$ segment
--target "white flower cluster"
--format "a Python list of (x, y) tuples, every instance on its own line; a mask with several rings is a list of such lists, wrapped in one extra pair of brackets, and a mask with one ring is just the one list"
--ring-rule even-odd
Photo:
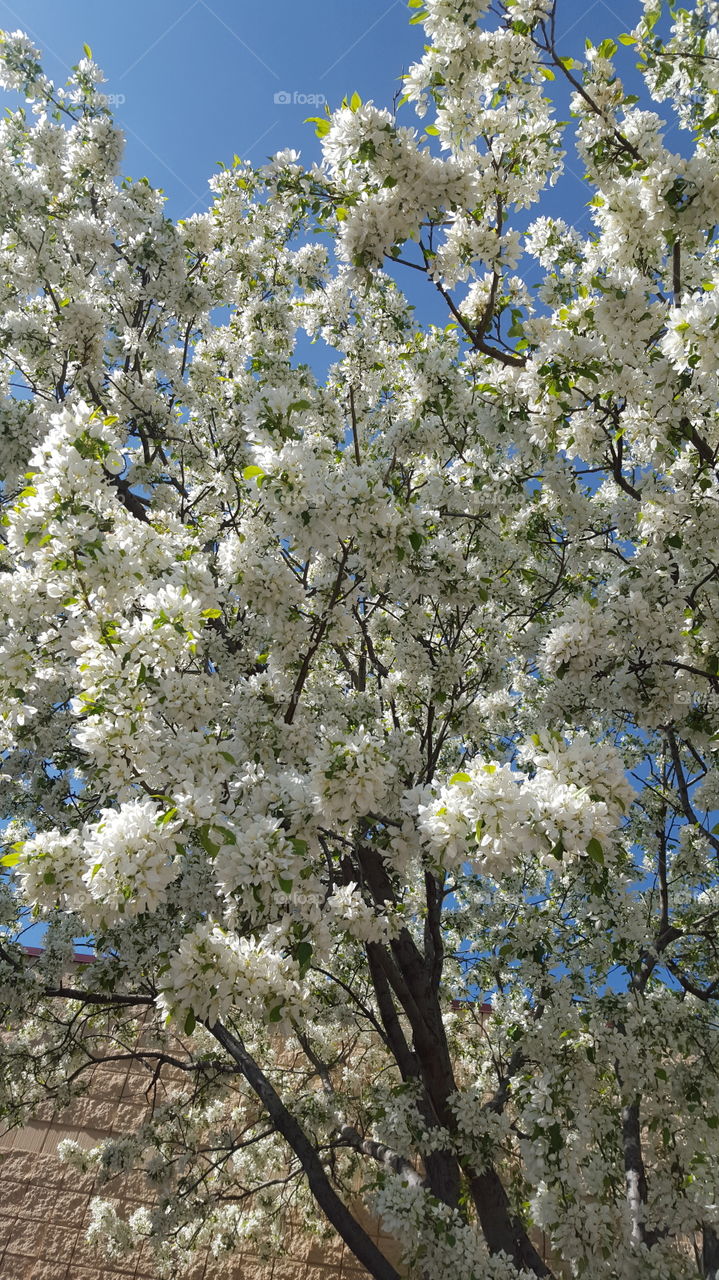
[(167, 970), (162, 976), (161, 1006), (181, 1026), (187, 1028), (187, 1017), (211, 1025), (235, 1012), (272, 1022), (285, 1022), (293, 1016), (302, 1018), (307, 1012), (304, 993), (298, 978), (297, 964), (283, 958), (280, 952), (267, 943), (242, 937), (209, 923), (202, 923), (184, 935), (178, 948), (169, 958)]
[(568, 744), (557, 744), (542, 752), (541, 739), (524, 745), (523, 758), (530, 772), (474, 757), (442, 787), (437, 788), (431, 802), (418, 805), (419, 827), (438, 862), (446, 868), (461, 868), (466, 861), (495, 876), (511, 871), (523, 856), (534, 855), (549, 866), (558, 867), (564, 854), (579, 857), (593, 852), (600, 859), (618, 833), (619, 823), (633, 797), (617, 752), (607, 743), (598, 748), (585, 733)]
[(29, 96), (35, 92), (41, 92), (46, 82), (41, 70), (40, 51), (23, 31), (17, 30), (13, 32), (3, 32), (0, 38), (2, 46), (0, 64), (0, 87), (11, 90), (21, 90)]
[(348, 195), (340, 228), (339, 243), (341, 251), (348, 262), (365, 267), (380, 265), (385, 255), (408, 239), (417, 236), (422, 219), (458, 207), (471, 207), (473, 203), (473, 183), (471, 175), (454, 161), (437, 158), (427, 149), (419, 146), (416, 131), (395, 125), (389, 112), (378, 109), (368, 102), (355, 108), (345, 106), (333, 114), (329, 131), (323, 139), (323, 155), (332, 175), (342, 183)]
[(719, 298), (716, 291), (710, 291), (689, 299), (674, 311), (661, 344), (663, 352), (679, 374), (691, 367), (699, 367), (709, 375), (715, 375), (719, 370)]
[(52, 831), (35, 835), (24, 843), (17, 867), (27, 902), (50, 910), (55, 904), (80, 913), (96, 927), (113, 920), (119, 915), (129, 917), (157, 909), (164, 901), (167, 888), (179, 873), (180, 867), (174, 836), (177, 824), (163, 822), (164, 812), (156, 802), (148, 799), (131, 801), (117, 809), (103, 810), (98, 821), (68, 836)]
[(357, 885), (352, 883), (336, 888), (326, 902), (324, 910), (325, 918), (330, 927), (333, 923), (337, 931), (363, 943), (370, 942), (386, 943), (394, 931), (393, 922), (365, 901)]
[(148, 799), (127, 803), (117, 810), (106, 810), (84, 835), (83, 848), (85, 862), (89, 867), (83, 878), (96, 913), (114, 918), (115, 913), (130, 915), (156, 910), (164, 901), (166, 890), (179, 873), (180, 865), (175, 839), (176, 822), (163, 823), (164, 813), (157, 803)]
[(362, 726), (358, 730), (338, 740), (327, 741), (313, 761), (314, 766), (311, 777), (315, 794), (314, 803), (316, 815), (323, 824), (348, 823), (367, 815), (381, 814), (388, 787), (393, 777), (393, 769), (385, 751), (383, 741)]
[(480, 1235), (469, 1226), (455, 1210), (433, 1197), (424, 1189), (410, 1185), (398, 1178), (392, 1178), (373, 1196), (373, 1206), (381, 1219), (385, 1230), (399, 1240), (413, 1269), (423, 1269), (428, 1275), (439, 1276), (448, 1271), (459, 1280), (473, 1280), (480, 1275), (487, 1280), (531, 1280), (535, 1273), (524, 1269), (518, 1269), (506, 1255), (499, 1254), (491, 1256), (483, 1245)]
[(520, 756), (533, 768), (535, 780), (547, 775), (552, 779), (585, 789), (595, 799), (600, 799), (606, 803), (615, 821), (619, 822), (638, 795), (627, 778), (626, 766), (620, 752), (610, 740), (595, 741), (585, 730), (568, 736), (550, 735), (545, 732), (533, 736), (530, 742), (525, 743)]

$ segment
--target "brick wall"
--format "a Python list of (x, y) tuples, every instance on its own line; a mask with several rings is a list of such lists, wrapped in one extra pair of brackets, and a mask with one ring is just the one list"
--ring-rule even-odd
[[(67, 1137), (89, 1147), (106, 1137), (133, 1129), (145, 1109), (143, 1090), (146, 1080), (136, 1066), (121, 1070), (97, 1067), (87, 1093), (58, 1118), (38, 1119), (26, 1127), (0, 1136), (0, 1280), (156, 1280), (156, 1274), (148, 1257), (109, 1265), (83, 1240), (89, 1218), (89, 1203), (93, 1189), (93, 1176), (80, 1174), (57, 1160), (57, 1145)], [(203, 1259), (182, 1274), (181, 1280), (361, 1280), (366, 1274), (339, 1239), (336, 1243), (310, 1244), (300, 1240), (287, 1256), (268, 1264), (250, 1253), (236, 1256), (231, 1265), (223, 1266)], [(144, 1182), (136, 1175), (105, 1184), (100, 1195), (117, 1200), (131, 1212), (143, 1203)], [(379, 1247), (391, 1256), (391, 1243), (375, 1226), (367, 1225)]]

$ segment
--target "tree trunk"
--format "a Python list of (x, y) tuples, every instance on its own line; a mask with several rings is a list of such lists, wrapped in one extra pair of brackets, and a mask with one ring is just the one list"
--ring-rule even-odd
[(705, 1280), (719, 1280), (719, 1237), (713, 1227), (708, 1224), (703, 1224), (702, 1259), (702, 1274)]
[(534, 1246), (521, 1222), (513, 1215), (505, 1189), (496, 1171), (491, 1167), (482, 1173), (469, 1177), (473, 1200), (490, 1253), (505, 1252), (519, 1269), (527, 1268), (540, 1277), (550, 1277), (552, 1273)]
[[(379, 968), (402, 1007), (412, 1027), (414, 1056), (418, 1062), (421, 1080), (438, 1122), (454, 1135), (457, 1130), (457, 1122), (449, 1101), (456, 1088), (441, 1010), (439, 993), (427, 979), (421, 956), (407, 931), (402, 931), (398, 939), (393, 940), (391, 956), (380, 944), (369, 944), (367, 948), (372, 957), (371, 970)], [(492, 1167), (477, 1174), (464, 1160), (462, 1164), (468, 1177), (481, 1228), (491, 1253), (506, 1252), (520, 1269), (527, 1268), (539, 1277), (550, 1277), (552, 1273), (536, 1250), (522, 1224), (512, 1213), (506, 1192), (497, 1172)], [(440, 1168), (432, 1170), (441, 1189), (455, 1197), (459, 1189), (459, 1162), (452, 1151), (442, 1151), (424, 1161), (431, 1186), (430, 1162), (440, 1156)], [(387, 991), (379, 992), (375, 981), (380, 1011), (387, 998)], [(441, 1197), (456, 1208), (457, 1201), (446, 1194)]]

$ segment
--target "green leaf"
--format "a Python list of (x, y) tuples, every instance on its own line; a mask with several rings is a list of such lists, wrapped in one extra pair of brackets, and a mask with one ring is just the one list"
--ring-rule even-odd
[(460, 782), (471, 782), (471, 777), (467, 772), (459, 771), (452, 775), (449, 780), (450, 784), (454, 784)]
[(0, 866), (11, 867), (16, 865), (20, 858), (20, 852), (11, 852), (0, 859)]
[(195, 1030), (196, 1024), (196, 1018), (194, 1012), (190, 1009), (187, 1014), (184, 1025), (184, 1031), (186, 1035), (191, 1036)]
[(716, 124), (719, 123), (719, 110), (717, 110), (712, 112), (704, 118), (699, 126), (699, 131), (702, 132), (713, 129)]
[(211, 827), (210, 824), (205, 824), (198, 829), (198, 838), (201, 845), (210, 856), (214, 856), (219, 852), (220, 846), (213, 841), (210, 836)]
[(206, 619), (214, 619), (222, 616), (222, 612), (220, 608), (211, 607), (213, 608), (208, 608), (202, 611), (201, 616)]
[(621, 33), (618, 37), (620, 43), (626, 46), (630, 46), (635, 44), (636, 42), (635, 38), (631, 35), (627, 33)]
[(308, 968), (313, 954), (313, 946), (307, 941), (303, 941), (297, 944), (294, 954), (300, 969), (300, 976), (303, 978)]
[(291, 878), (284, 878), (282, 875), (278, 874), (278, 882), (281, 889), (284, 893), (288, 894), (292, 891), (293, 881)]
[(244, 479), (249, 480), (254, 479), (255, 477), (264, 475), (264, 472), (262, 468), (256, 465), (250, 465), (245, 467), (242, 473)]
[(555, 1122), (546, 1128), (545, 1135), (548, 1140), (550, 1152), (555, 1154), (562, 1150), (564, 1143), (562, 1132), (559, 1122)]
[(587, 847), (587, 853), (592, 860), (600, 864), (604, 864), (604, 853), (602, 844), (594, 837), (589, 840)]
[(599, 44), (598, 51), (599, 55), (604, 58), (612, 58), (617, 51), (617, 46), (613, 40), (606, 38)]
[(661, 8), (657, 8), (644, 14), (644, 21), (648, 30), (651, 31), (659, 19), (661, 12)]
[(360, 96), (356, 91), (351, 96), (349, 104), (350, 108), (353, 112), (356, 112), (362, 104), (362, 100)]
[(83, 50), (88, 60), (92, 60), (92, 51), (90, 45), (84, 42), (83, 46)]
[(282, 1016), (282, 1005), (276, 1005), (269, 1011), (268, 1020), (271, 1023), (276, 1023), (280, 1021)]
[(322, 117), (310, 117), (305, 119), (305, 123), (315, 123), (315, 135), (321, 138), (327, 135), (331, 129), (330, 121)]
[(177, 814), (177, 807), (171, 807), (165, 811), (162, 815), (160, 815), (156, 821), (158, 826), (163, 826), (173, 819)]
[(420, 549), (424, 540), (422, 534), (413, 530), (409, 535), (409, 542), (413, 549), (418, 552)]

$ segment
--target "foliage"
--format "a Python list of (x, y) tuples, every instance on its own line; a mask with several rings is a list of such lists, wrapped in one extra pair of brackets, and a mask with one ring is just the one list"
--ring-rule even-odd
[[(230, 1252), (250, 1238), (271, 1245), (292, 1222), (331, 1223), (376, 1278), (394, 1280), (351, 1207), (358, 1190), (397, 1238), (412, 1276), (510, 1279), (563, 1267), (592, 1280), (708, 1275), (717, 1264), (719, 1095), (717, 1020), (719, 601), (718, 375), (719, 11), (715, 0), (674, 11), (664, 39), (655, 0), (620, 44), (635, 46), (648, 95), (694, 133), (688, 156), (665, 146), (662, 118), (623, 90), (611, 38), (574, 60), (557, 48), (552, 0), (512, 0), (493, 15), (483, 0), (411, 0), (429, 43), (404, 85), (424, 132), (356, 96), (317, 124), (324, 160), (308, 170), (288, 151), (257, 170), (238, 160), (212, 180), (212, 208), (175, 225), (149, 182), (117, 179), (122, 150), (89, 49), (63, 90), (51, 85), (22, 33), (2, 36), (3, 82), (30, 102), (3, 121), (0, 169), (2, 572), (2, 810), (7, 816), (0, 980), (4, 1013), (0, 1109), (15, 1124), (49, 1097), (64, 1105), (100, 1060), (135, 1056), (157, 1086), (170, 1066), (186, 1078), (137, 1132), (78, 1159), (102, 1171), (144, 1169), (153, 1196), (127, 1224), (101, 1199), (92, 1233), (118, 1255), (147, 1239), (169, 1275), (197, 1247)], [(592, 188), (590, 235), (544, 215), (521, 220), (562, 172), (564, 126), (554, 119), (552, 84), (569, 82), (575, 141)], [(399, 285), (404, 271), (447, 305), (447, 326), (419, 324)], [(44, 956), (34, 961), (21, 946), (28, 915), (46, 927)], [(308, 337), (330, 356), (325, 378), (296, 354)], [(96, 961), (73, 973), (73, 938), (92, 938)], [(539, 1257), (536, 1228), (545, 1231), (552, 1262)]]

